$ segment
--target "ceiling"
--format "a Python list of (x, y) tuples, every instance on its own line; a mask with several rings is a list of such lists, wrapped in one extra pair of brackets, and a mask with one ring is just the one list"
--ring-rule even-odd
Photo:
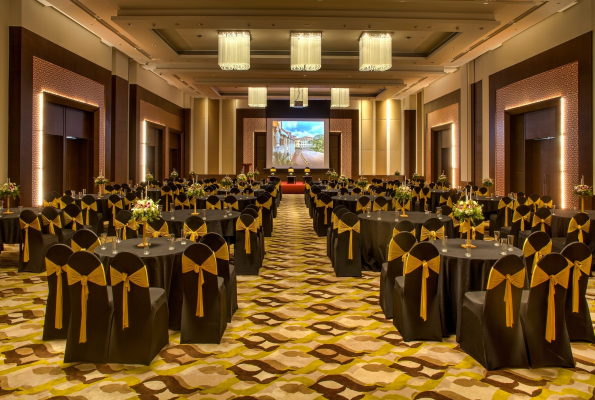
[[(249, 86), (268, 86), (270, 98), (289, 98), (289, 87), (309, 87), (310, 98), (329, 98), (331, 87), (350, 87), (352, 97), (366, 99), (400, 98), (413, 93), (461, 65), (500, 45), (504, 41), (573, 3), (573, 0), (534, 1), (514, 0), (200, 0), (37, 0), (59, 10), (100, 37), (104, 42), (117, 48), (175, 86), (195, 97), (224, 98), (246, 98)], [(217, 64), (217, 30), (249, 30), (251, 34), (251, 68), (246, 71), (222, 71)], [(363, 31), (392, 32), (393, 67), (386, 72), (359, 72), (359, 39)], [(290, 71), (290, 35), (292, 31), (322, 31), (322, 68), (315, 72)]]

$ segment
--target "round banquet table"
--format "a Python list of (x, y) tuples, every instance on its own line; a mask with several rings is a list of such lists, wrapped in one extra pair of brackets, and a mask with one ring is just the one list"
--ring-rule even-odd
[[(11, 207), (10, 209), (13, 214), (0, 214), (0, 251), (3, 251), (3, 244), (18, 244), (22, 243), (22, 237), (19, 219), (20, 214), (19, 213), (18, 207)], [(23, 210), (30, 210), (37, 214), (41, 227), (43, 224), (38, 207), (23, 207)], [(56, 209), (61, 218), (62, 226), (64, 223), (62, 210)]]
[[(97, 203), (97, 212), (102, 214), (104, 221), (109, 221), (111, 218), (111, 210), (108, 205), (108, 199), (110, 195), (106, 194), (102, 194), (101, 199), (97, 193), (88, 194), (95, 198)], [(77, 195), (73, 198), (76, 205), (81, 207), (81, 203), (82, 199)], [(119, 196), (122, 201), (125, 197), (123, 196)]]
[[(340, 191), (340, 189), (325, 189), (321, 191), (323, 192), (322, 193), (326, 194), (332, 197), (334, 196), (338, 196)], [(353, 191), (353, 189), (348, 189), (348, 192), (350, 195)]]
[[(240, 215), (240, 212), (232, 211), (232, 216), (223, 216), (226, 214), (221, 210), (204, 210), (206, 213), (206, 217), (205, 222), (207, 226), (207, 232), (213, 232), (225, 237), (235, 237), (236, 228), (235, 230), (236, 222)], [(171, 212), (166, 211), (162, 212), (162, 219), (168, 223), (169, 232), (179, 238), (180, 237), (184, 222), (189, 218), (194, 211), (193, 209), (188, 210), (175, 210), (173, 214), (175, 219), (171, 220)], [(203, 218), (203, 210), (200, 210), (198, 216)]]
[[(581, 210), (563, 209), (557, 209), (553, 212), (555, 213), (552, 217), (552, 237), (566, 237), (568, 228), (571, 220), (573, 216), (577, 214)], [(595, 218), (595, 210), (585, 210), (585, 213), (589, 215), (591, 222), (591, 227), (590, 231), (592, 236), (593, 236), (592, 232), (594, 232), (595, 228), (593, 227)]]
[[(226, 191), (222, 189), (218, 189), (217, 194), (218, 195), (223, 195), (225, 198), (225, 195), (232, 195), (228, 189), (226, 194)], [(263, 189), (255, 189), (253, 195), (255, 197), (257, 197), (264, 193), (266, 191)], [(238, 193), (237, 195), (233, 195), (236, 196), (240, 196)]]
[[(334, 207), (340, 205), (344, 206), (353, 213), (356, 213), (357, 201), (364, 196), (358, 195), (348, 195), (346, 196), (336, 196), (332, 197)], [(392, 200), (390, 197), (382, 196), (386, 198), (389, 212), (392, 209)], [(368, 195), (364, 195), (370, 199), (370, 205), (374, 202), (378, 196)]]
[(431, 211), (435, 212), (436, 208), (440, 206), (440, 200), (441, 196), (447, 196), (449, 192), (449, 190), (441, 190), (435, 189), (437, 190), (431, 190)]
[[(459, 335), (459, 318), (465, 293), (471, 291), (486, 291), (490, 272), (493, 265), (499, 258), (504, 257), (500, 253), (501, 247), (496, 247), (493, 241), (486, 241), (476, 240), (471, 243), (478, 248), (471, 249), (471, 257), (465, 257), (466, 250), (460, 246), (465, 243), (467, 239), (447, 239), (447, 253), (442, 252), (442, 242), (438, 239), (435, 244), (440, 252), (441, 258), (440, 274), (438, 280), (438, 298), (441, 305), (440, 308), (443, 337), (455, 334)], [(507, 254), (513, 254), (523, 258), (522, 251), (516, 247), (511, 251), (507, 251)]]
[[(253, 196), (239, 195), (234, 195), (238, 201), (238, 210), (235, 210), (241, 212), (249, 205), (255, 204), (257, 198)], [(206, 209), (206, 203), (208, 196), (204, 196), (202, 197), (198, 197), (197, 209)], [(217, 195), (221, 202), (225, 199), (226, 195)]]
[(499, 203), (502, 197), (493, 197), (473, 196), (472, 199), (482, 206), (482, 211), (485, 215), (485, 213), (497, 213)]
[[(150, 287), (158, 287), (164, 289), (168, 298), (169, 318), (169, 329), (176, 330), (180, 330), (182, 304), (183, 300), (182, 293), (183, 288), (181, 267), (182, 255), (185, 249), (189, 247), (193, 242), (188, 241), (186, 245), (182, 245), (180, 241), (174, 242), (175, 250), (169, 250), (169, 245), (166, 238), (150, 238), (150, 255), (143, 255), (143, 249), (136, 246), (143, 241), (140, 239), (131, 239), (123, 241), (117, 245), (118, 252), (126, 252), (138, 255), (146, 265)], [(100, 246), (96, 247), (94, 252), (100, 259), (104, 267), (108, 284), (111, 282), (110, 275), (110, 267), (112, 260), (115, 256), (112, 252), (112, 242), (106, 244), (106, 250), (102, 250)]]
[[(392, 236), (393, 230), (397, 223), (395, 220), (395, 212), (374, 211), (368, 219), (365, 213), (359, 214), (360, 226), (360, 243), (362, 259), (362, 263), (369, 268), (375, 271), (379, 271), (383, 263), (387, 262), (388, 245)], [(422, 226), (428, 219), (437, 217), (434, 213), (426, 214), (423, 212), (407, 212), (408, 218), (403, 218), (399, 217), (399, 221), (407, 220), (413, 223), (415, 227), (417, 240), (419, 240)], [(442, 220), (445, 230), (445, 235), (450, 238), (453, 237), (453, 223), (451, 218), (447, 216), (442, 216)], [(377, 220), (379, 212), (381, 220)]]
[(148, 198), (156, 202), (161, 199), (161, 189), (159, 188), (157, 189), (149, 189), (147, 190), (147, 194)]

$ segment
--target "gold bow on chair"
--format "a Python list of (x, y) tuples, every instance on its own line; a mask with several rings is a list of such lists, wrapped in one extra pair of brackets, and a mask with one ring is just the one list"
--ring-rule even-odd
[(122, 229), (122, 240), (127, 240), (126, 228), (129, 228), (133, 230), (138, 234), (139, 225), (137, 221), (135, 220), (131, 220), (127, 223), (126, 224), (116, 220), (114, 225), (116, 229)]
[(182, 273), (188, 273), (193, 271), (198, 274), (198, 282), (197, 305), (196, 316), (200, 317), (204, 317), (203, 302), (203, 298), (202, 287), (204, 283), (204, 278), (203, 271), (206, 271), (216, 276), (218, 275), (216, 257), (213, 252), (202, 264), (196, 264), (189, 258), (185, 255), (182, 256)]
[(85, 343), (86, 341), (87, 303), (89, 291), (88, 284), (90, 282), (100, 286), (106, 286), (106, 280), (103, 265), (101, 264), (88, 275), (82, 275), (72, 268), (67, 268), (68, 285), (73, 285), (80, 282), (82, 287), (81, 290), (81, 322), (79, 339), (79, 343)]
[(212, 205), (208, 200), (206, 203), (206, 209), (209, 210), (214, 210), (216, 209), (221, 210), (221, 203), (219, 200), (216, 204)]
[(547, 315), (545, 339), (549, 342), (556, 339), (555, 324), (555, 285), (560, 285), (567, 289), (570, 272), (570, 263), (569, 261), (569, 266), (565, 268), (556, 275), (549, 275), (538, 266), (534, 268), (531, 284), (531, 288), (543, 283), (549, 281), (549, 289), (548, 298)]
[(353, 259), (353, 232), (361, 233), (360, 232), (360, 222), (358, 221), (354, 226), (350, 226), (343, 222), (344, 221), (339, 221), (338, 226), (338, 234), (349, 231), (350, 232), (349, 245), (348, 259), (351, 260)]
[(532, 226), (534, 227), (540, 224), (541, 224), (541, 226), (540, 230), (545, 233), (545, 225), (551, 226), (552, 217), (551, 215), (547, 217), (544, 219), (540, 218), (538, 215), (534, 214), (533, 218), (533, 222)]
[(55, 329), (62, 329), (63, 309), (63, 300), (62, 293), (63, 289), (62, 276), (62, 272), (66, 272), (68, 268), (68, 264), (60, 266), (51, 261), (46, 257), (45, 259), (46, 269), (46, 273), (48, 277), (55, 273), (57, 278), (56, 294), (55, 325)]
[(432, 231), (428, 230), (425, 226), (422, 226), (421, 230), (420, 241), (424, 241), (427, 239), (431, 239), (435, 240), (438, 239), (442, 239), (444, 236), (444, 226), (443, 226), (439, 229), (436, 231)]
[[(396, 225), (393, 230), (393, 235), (392, 235), (393, 237), (397, 235), (397, 234), (401, 232), (396, 228)], [(415, 227), (410, 233), (415, 236), (416, 234)]]
[(227, 243), (223, 243), (221, 247), (216, 251), (215, 252), (215, 257), (218, 259), (222, 260), (229, 261), (229, 251)]
[(188, 232), (190, 232), (190, 241), (195, 242), (200, 238), (207, 234), (207, 227), (206, 223), (196, 230), (193, 230), (188, 227), (186, 223), (185, 222), (183, 228)]
[(449, 198), (445, 198), (442, 196), (440, 196), (439, 205), (440, 203), (440, 205), (448, 202)]
[(410, 210), (411, 202), (409, 201), (404, 205), (403, 205), (394, 199), (393, 198), (394, 204), (394, 208), (398, 211), (406, 210)]
[(169, 231), (168, 227), (167, 222), (164, 221), (163, 225), (158, 229), (160, 230), (155, 230), (150, 224), (146, 224), (147, 230), (146, 234), (150, 235), (154, 238), (162, 237), (167, 238), (169, 237)]
[(454, 208), (454, 204), (453, 203), (452, 198), (449, 197), (447, 201), (447, 206), (452, 207), (450, 208)]
[(128, 297), (128, 293), (130, 290), (130, 284), (131, 282), (140, 287), (145, 288), (149, 288), (149, 283), (146, 267), (143, 267), (132, 274), (128, 275), (117, 270), (110, 266), (111, 287), (113, 287), (123, 281), (123, 329), (129, 327), (129, 316)]
[(117, 211), (116, 210), (117, 208), (122, 209), (123, 209), (122, 199), (114, 203), (112, 203), (112, 201), (108, 199), (108, 207), (112, 209), (112, 214), (113, 224), (115, 227), (116, 221), (116, 215)]
[(170, 188), (170, 191), (164, 191), (162, 188), (160, 194), (162, 197), (165, 196), (165, 211), (169, 211), (169, 204), (168, 197), (171, 197), (173, 201), (173, 193)]
[(236, 224), (236, 230), (239, 231), (245, 231), (245, 248), (246, 254), (251, 254), (250, 233), (251, 232), (256, 233), (257, 231), (257, 224), (258, 224), (257, 220), (254, 220), (249, 226), (245, 226), (243, 222), (239, 217)]
[(53, 220), (48, 219), (45, 215), (42, 214), (43, 227), (49, 225), (49, 230), (52, 235), (56, 235), (54, 226), (55, 227), (62, 228), (60, 216), (58, 216)]
[(325, 225), (327, 221), (327, 217), (328, 213), (327, 212), (329, 208), (333, 208), (333, 201), (331, 201), (328, 203), (324, 203), (323, 201), (319, 200), (317, 202), (317, 208), (324, 207), (324, 221)]
[(513, 214), (513, 217), (512, 222), (515, 223), (520, 220), (520, 231), (524, 231), (525, 223), (525, 221), (530, 222), (531, 211), (524, 215), (521, 215), (516, 209)]
[(175, 206), (178, 207), (185, 207), (190, 208), (190, 202), (188, 198), (184, 199), (186, 200), (182, 202), (177, 198), (175, 200)]
[(65, 226), (72, 222), (72, 230), (75, 231), (77, 230), (77, 224), (84, 226), (84, 224), (82, 216), (82, 212), (78, 212), (80, 213), (75, 217), (74, 218), (65, 212), (63, 212), (63, 214), (65, 222)]
[(373, 211), (379, 211), (377, 210), (387, 211), (388, 209), (388, 204), (387, 202), (384, 206), (380, 206), (375, 200), (373, 203)]
[(467, 233), (469, 229), (469, 225), (471, 225), (471, 230), (472, 240), (476, 240), (476, 233), (484, 234), (485, 232), (485, 224), (483, 221), (480, 225), (474, 226), (469, 223), (468, 224), (465, 220), (460, 226), (460, 232), (461, 236), (465, 233)]
[(129, 210), (130, 209), (132, 204), (137, 201), (137, 199), (131, 200), (127, 200), (129, 199), (125, 197), (123, 200), (123, 203), (126, 208), (127, 206)]
[(270, 209), (272, 205), (273, 197), (270, 197), (265, 203), (261, 203), (257, 200), (256, 199), (255, 205), (260, 208), (265, 207), (263, 208)]
[(423, 267), (422, 280), (421, 296), (420, 309), (420, 316), (425, 322), (427, 319), (427, 279), (429, 276), (429, 269), (433, 270), (438, 275), (440, 268), (440, 257), (439, 255), (432, 259), (427, 261), (422, 261), (411, 255), (409, 255), (405, 266), (404, 275), (408, 274), (412, 272), (421, 266)]
[(572, 305), (572, 313), (579, 313), (579, 283), (582, 273), (588, 276), (590, 275), (592, 262), (592, 255), (586, 259), (582, 261), (577, 260), (572, 263), (569, 260), (573, 267), (573, 282)]
[(98, 239), (88, 248), (83, 248), (78, 245), (74, 240), (71, 240), (71, 247), (75, 252), (78, 251), (86, 251), (93, 254), (96, 247), (100, 245), (99, 239)]
[(506, 305), (506, 327), (513, 327), (514, 317), (512, 291), (511, 284), (518, 288), (522, 289), (524, 285), (525, 275), (525, 267), (512, 276), (508, 274), (504, 275), (492, 267), (490, 274), (487, 287), (487, 290), (491, 290), (506, 280), (506, 283), (504, 301)]
[(86, 210), (86, 218), (85, 220), (88, 225), (90, 224), (89, 219), (89, 211), (92, 210), (97, 211), (97, 204), (96, 202), (92, 202), (94, 203), (88, 205), (83, 201), (81, 201), (81, 208), (82, 210)]
[(369, 204), (369, 203), (365, 205), (364, 205), (358, 200), (356, 204), (356, 211), (360, 211), (366, 208)]
[(526, 240), (523, 249), (523, 255), (525, 259), (529, 258), (530, 256), (534, 255), (531, 271), (533, 271), (540, 260), (546, 255), (550, 254), (552, 250), (552, 244), (551, 239), (545, 246), (538, 250), (534, 248), (528, 240)]
[(580, 242), (584, 242), (583, 239), (583, 232), (588, 233), (589, 233), (590, 229), (590, 220), (589, 220), (583, 225), (579, 225), (577, 222), (575, 218), (572, 218), (569, 225), (568, 232), (569, 233), (573, 232), (577, 230), (579, 231), (578, 234), (578, 239)]
[(41, 232), (41, 227), (38, 219), (37, 218), (29, 224), (19, 218), (20, 228), (25, 230), (24, 249), (23, 262), (29, 262), (29, 238), (28, 233), (30, 227), (36, 230)]
[(64, 209), (67, 205), (67, 204), (63, 202), (62, 198), (61, 198), (59, 199), (58, 200), (58, 204), (60, 209)]
[(403, 265), (407, 264), (406, 263), (407, 257), (409, 256), (409, 252), (406, 252), (402, 249), (400, 247), (394, 239), (394, 237), (392, 238), (390, 242), (389, 247), (388, 258), (388, 262), (390, 262), (400, 257), (402, 258)]
[(58, 199), (54, 199), (50, 202), (49, 202), (44, 199), (43, 202), (43, 206), (46, 207), (50, 207), (59, 208), (59, 206)]
[(230, 204), (233, 209), (238, 210), (239, 208), (239, 202), (237, 201), (234, 203), (225, 203), (226, 205)]
[(504, 226), (507, 227), (508, 227), (508, 209), (513, 209), (513, 204), (511, 200), (508, 204), (505, 203), (503, 199), (501, 199), (499, 203), (498, 208), (499, 209), (505, 208), (505, 217)]

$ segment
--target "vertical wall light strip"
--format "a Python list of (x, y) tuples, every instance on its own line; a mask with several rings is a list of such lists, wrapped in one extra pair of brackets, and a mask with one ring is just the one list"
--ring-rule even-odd
[(43, 91), (39, 95), (40, 108), (39, 123), (39, 136), (38, 170), (37, 172), (38, 176), (37, 205), (41, 205), (43, 203), (42, 199), (43, 187), (43, 134), (44, 136), (43, 129), (44, 105), (44, 100)]
[[(146, 156), (147, 150), (146, 146), (147, 138), (147, 120), (143, 120), (142, 125), (141, 149), (141, 164), (140, 173), (141, 171), (140, 181), (144, 181), (145, 177), (147, 173), (146, 168)], [(156, 171), (153, 171), (153, 174), (156, 174)]]
[(391, 99), (387, 99), (386, 102), (386, 170), (385, 175), (391, 175), (390, 170), (391, 165), (390, 164), (390, 153), (391, 155), (390, 147), (391, 139), (390, 124), (391, 112), (390, 103)]
[(566, 204), (566, 192), (565, 185), (566, 181), (565, 176), (565, 130), (565, 101), (562, 96), (560, 99), (560, 110), (561, 114), (560, 121), (560, 147), (561, 151), (560, 164), (561, 174), (560, 172), (561, 180), (561, 208), (565, 208)]
[(376, 123), (377, 119), (376, 112), (376, 101), (374, 100), (370, 100), (372, 103), (372, 126), (373, 130), (372, 135), (372, 174), (376, 176)]
[(218, 174), (222, 174), (222, 157), (223, 153), (222, 149), (223, 139), (223, 99), (219, 99), (219, 147), (218, 151), (219, 161), (218, 170)]
[(205, 175), (209, 173), (208, 168), (208, 133), (209, 121), (209, 98), (205, 98), (205, 115), (204, 122), (205, 120), (204, 141), (204, 147), (203, 151), (204, 163), (204, 173)]
[(451, 126), (451, 131), (452, 151), (451, 159), (452, 167), (452, 186), (455, 187), (455, 184), (459, 182), (456, 180), (455, 175), (456, 150), (455, 139), (455, 123), (453, 122)]

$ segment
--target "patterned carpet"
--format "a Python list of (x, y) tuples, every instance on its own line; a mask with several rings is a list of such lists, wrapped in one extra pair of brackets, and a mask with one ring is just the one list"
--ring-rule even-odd
[[(361, 279), (336, 278), (326, 256), (326, 240), (315, 236), (301, 195), (285, 195), (275, 223), (274, 238), (268, 238), (266, 263), (259, 277), (238, 277), (239, 308), (220, 345), (179, 345), (179, 333), (171, 332), (169, 344), (149, 366), (120, 365), (66, 364), (62, 363), (65, 341), (41, 342), (42, 328), (47, 290), (44, 275), (16, 273), (16, 252), (4, 252), (0, 257), (0, 398), (139, 399), (199, 398), (210, 399), (399, 399), (518, 399), (531, 397), (558, 399), (593, 399), (595, 383), (595, 347), (587, 344), (572, 344), (577, 364), (576, 369), (505, 370), (487, 373), (479, 364), (459, 349), (453, 336), (442, 343), (403, 342), (390, 321), (385, 320), (378, 304), (379, 276), (375, 273), (365, 273)], [(591, 284), (589, 296), (595, 293)]]

